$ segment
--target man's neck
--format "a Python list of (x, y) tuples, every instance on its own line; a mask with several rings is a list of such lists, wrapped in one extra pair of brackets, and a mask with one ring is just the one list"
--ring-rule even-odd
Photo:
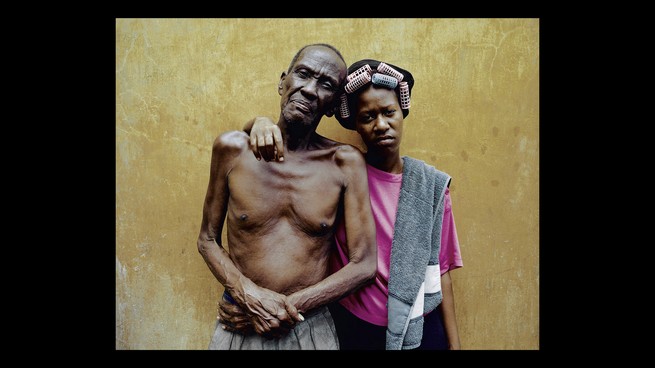
[(282, 116), (277, 123), (282, 135), (285, 148), (292, 151), (303, 150), (307, 150), (310, 144), (316, 130), (317, 124), (306, 127), (301, 126), (298, 124), (291, 126)]

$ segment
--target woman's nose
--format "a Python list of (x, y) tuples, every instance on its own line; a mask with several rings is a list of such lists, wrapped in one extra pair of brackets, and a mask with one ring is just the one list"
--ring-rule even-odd
[(377, 131), (385, 131), (389, 129), (389, 125), (384, 117), (378, 117), (380, 118), (376, 119), (374, 126), (374, 130)]

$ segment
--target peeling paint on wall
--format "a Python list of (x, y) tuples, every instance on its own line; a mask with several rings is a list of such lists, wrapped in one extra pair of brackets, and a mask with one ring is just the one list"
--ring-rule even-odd
[[(117, 19), (116, 28), (116, 349), (206, 349), (216, 320), (216, 303), (222, 290), (197, 251), (196, 244), (208, 180), (211, 143), (220, 132), (241, 128), (248, 119), (257, 115), (277, 116), (280, 111), (276, 83), (297, 50), (308, 43), (330, 42), (342, 52), (348, 64), (363, 58), (376, 58), (410, 70), (417, 81), (412, 92), (412, 113), (407, 117), (401, 151), (451, 174), (453, 206), (465, 267), (452, 272), (461, 340), (464, 349), (539, 349), (539, 119), (539, 20), (531, 19)], [(334, 118), (323, 118), (318, 133), (364, 148), (356, 133), (342, 129)]]

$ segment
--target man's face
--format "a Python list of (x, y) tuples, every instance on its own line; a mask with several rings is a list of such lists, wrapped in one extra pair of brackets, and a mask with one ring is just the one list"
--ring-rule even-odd
[(310, 126), (319, 122), (323, 115), (335, 105), (340, 92), (339, 87), (346, 76), (347, 70), (346, 65), (334, 51), (326, 47), (312, 46), (304, 49), (288, 74), (283, 72), (278, 88), (281, 97), (281, 108), (284, 119), (290, 123), (300, 123), (305, 126)]

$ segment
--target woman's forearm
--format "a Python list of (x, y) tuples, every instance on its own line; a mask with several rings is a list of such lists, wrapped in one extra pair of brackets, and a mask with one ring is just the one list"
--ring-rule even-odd
[(447, 272), (441, 276), (442, 293), (443, 299), (441, 304), (441, 308), (444, 324), (444, 326), (448, 342), (448, 346), (450, 350), (460, 350), (461, 348), (455, 313), (454, 292), (453, 293), (452, 281), (448, 272)]

